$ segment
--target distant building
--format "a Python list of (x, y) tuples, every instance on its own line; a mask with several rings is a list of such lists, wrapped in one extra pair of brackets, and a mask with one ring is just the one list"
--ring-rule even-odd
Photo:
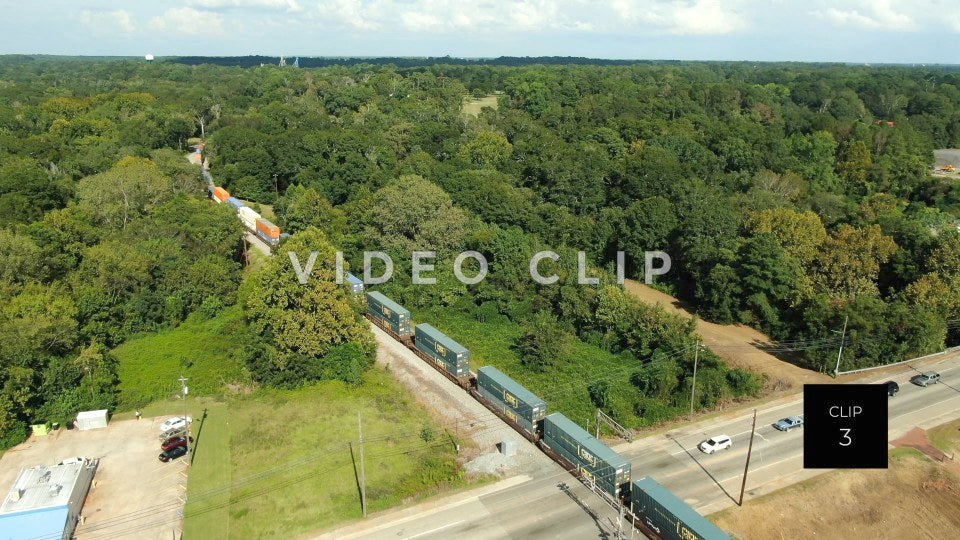
[(54, 466), (38, 466), (22, 469), (0, 508), (0, 537), (4, 540), (27, 540), (39, 538), (50, 539), (58, 537), (67, 540), (71, 538), (78, 521), (82, 507), (98, 465), (98, 460), (78, 460)]
[(359, 294), (364, 292), (364, 284), (362, 280), (355, 276), (351, 273), (347, 273), (346, 279), (351, 288), (351, 292), (355, 294)]

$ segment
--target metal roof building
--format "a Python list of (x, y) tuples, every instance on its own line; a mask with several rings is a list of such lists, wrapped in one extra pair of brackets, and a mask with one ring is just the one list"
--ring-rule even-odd
[(38, 466), (22, 469), (0, 508), (0, 540), (28, 540), (40, 537), (70, 539), (78, 521), (83, 504), (99, 461), (83, 460), (85, 461), (51, 466)]

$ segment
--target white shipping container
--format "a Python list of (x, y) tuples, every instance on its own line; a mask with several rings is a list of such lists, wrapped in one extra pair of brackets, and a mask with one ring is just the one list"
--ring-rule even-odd
[(248, 229), (255, 230), (256, 226), (256, 220), (262, 217), (252, 209), (245, 206), (238, 209), (238, 214), (240, 218), (243, 223)]

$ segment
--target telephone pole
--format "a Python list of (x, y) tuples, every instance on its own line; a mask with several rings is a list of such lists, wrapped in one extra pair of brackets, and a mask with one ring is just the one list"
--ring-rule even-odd
[(699, 340), (696, 345), (695, 354), (695, 359), (693, 371), (693, 375), (691, 393), (690, 414), (693, 415), (694, 409), (695, 384), (696, 378), (698, 359), (698, 354), (701, 347)]
[(367, 509), (365, 493), (365, 482), (364, 459), (364, 446), (362, 432), (362, 422), (361, 413), (358, 411), (358, 425), (359, 435), (360, 457), (361, 494), (361, 499), (363, 516), (367, 517)]
[(845, 333), (850, 315), (846, 315), (841, 336), (841, 340), (839, 350), (838, 357), (835, 369), (834, 376), (836, 378), (839, 374), (839, 368), (841, 360), (845, 338)]
[(757, 410), (754, 408), (754, 413), (750, 439), (742, 483), (738, 506), (742, 506), (744, 495), (748, 471), (755, 431)]

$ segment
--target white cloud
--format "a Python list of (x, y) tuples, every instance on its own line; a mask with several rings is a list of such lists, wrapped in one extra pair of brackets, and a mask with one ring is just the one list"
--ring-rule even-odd
[(200, 10), (189, 7), (167, 9), (162, 15), (151, 18), (150, 25), (153, 29), (163, 32), (193, 36), (214, 35), (224, 35), (223, 17), (218, 13)]
[(368, 30), (375, 30), (380, 28), (380, 13), (377, 5), (364, 6), (362, 0), (333, 0), (319, 2), (316, 8), (316, 12), (321, 22), (333, 25), (344, 25), (355, 29)]
[(126, 35), (131, 35), (136, 31), (137, 27), (136, 21), (134, 15), (130, 12), (125, 10), (97, 11), (82, 10), (79, 15), (79, 21), (83, 25), (98, 33), (118, 33)]
[(653, 29), (676, 35), (717, 35), (728, 34), (748, 27), (747, 21), (738, 13), (739, 1), (726, 1), (723, 6), (719, 0), (668, 1), (646, 0), (614, 0), (611, 5), (615, 13), (625, 21), (638, 25), (644, 23), (653, 27)]
[(290, 12), (298, 12), (303, 10), (303, 8), (298, 0), (187, 0), (187, 5), (210, 9), (256, 8), (279, 10)]
[[(916, 30), (919, 26), (913, 15), (894, 9), (891, 0), (854, 0), (856, 1), (837, 2), (830, 7), (823, 11), (818, 10), (813, 13), (840, 26), (851, 26), (873, 30), (882, 30), (905, 31)], [(913, 8), (919, 16), (932, 15), (936, 11), (927, 9), (933, 6), (921, 6), (914, 4), (913, 6), (907, 5), (908, 9)]]

